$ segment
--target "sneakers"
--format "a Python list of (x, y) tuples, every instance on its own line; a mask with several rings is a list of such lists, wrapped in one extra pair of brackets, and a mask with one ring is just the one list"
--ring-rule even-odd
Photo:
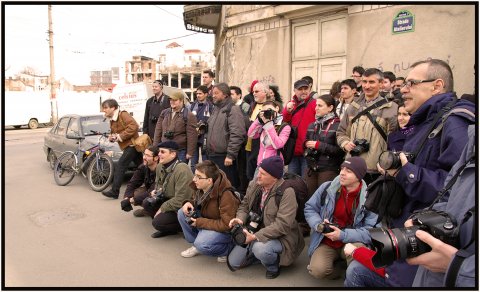
[(195, 256), (201, 253), (195, 248), (197, 247), (193, 246), (186, 250), (182, 252), (181, 251), (181, 256), (186, 258), (190, 258)]
[(222, 263), (228, 262), (227, 261), (227, 256), (220, 256), (222, 257), (217, 257), (217, 262)]

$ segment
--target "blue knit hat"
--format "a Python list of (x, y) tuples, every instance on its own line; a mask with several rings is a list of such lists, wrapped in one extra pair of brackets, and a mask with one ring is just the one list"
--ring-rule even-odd
[(179, 146), (178, 145), (175, 141), (169, 140), (167, 141), (165, 141), (158, 144), (158, 148), (163, 148), (175, 151), (177, 151), (179, 150)]
[(282, 178), (284, 165), (283, 161), (280, 156), (275, 155), (267, 158), (263, 160), (262, 161), (259, 166), (261, 168), (272, 176), (278, 179)]

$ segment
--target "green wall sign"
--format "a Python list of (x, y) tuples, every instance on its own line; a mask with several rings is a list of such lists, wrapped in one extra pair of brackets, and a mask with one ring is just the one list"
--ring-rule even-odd
[(396, 16), (393, 20), (392, 27), (392, 34), (398, 34), (408, 32), (413, 32), (415, 27), (415, 22), (414, 15), (408, 11), (406, 10), (401, 10)]

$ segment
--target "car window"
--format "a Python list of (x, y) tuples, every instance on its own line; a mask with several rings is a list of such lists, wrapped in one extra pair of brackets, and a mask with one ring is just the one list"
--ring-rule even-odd
[(67, 134), (76, 136), (80, 136), (78, 125), (78, 118), (72, 117), (70, 120), (70, 122), (67, 129)]
[(60, 135), (64, 135), (66, 134), (66, 130), (68, 125), (68, 123), (70, 119), (69, 117), (65, 117), (67, 118), (63, 118), (60, 120), (56, 129), (56, 134)]
[(96, 132), (105, 133), (110, 132), (110, 125), (108, 119), (106, 119), (102, 116), (93, 116), (91, 117), (82, 117), (81, 121), (81, 125), (83, 133), (83, 135), (87, 136), (88, 135), (92, 135), (92, 131)]

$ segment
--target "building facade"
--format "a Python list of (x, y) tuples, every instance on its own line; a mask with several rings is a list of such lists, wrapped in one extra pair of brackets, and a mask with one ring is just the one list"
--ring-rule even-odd
[(293, 82), (307, 74), (314, 78), (314, 90), (326, 94), (335, 81), (350, 78), (354, 66), (361, 65), (365, 68), (375, 67), (405, 77), (409, 70), (410, 65), (416, 61), (431, 58), (443, 59), (449, 63), (454, 74), (455, 90), (459, 96), (464, 93), (473, 93), (475, 86), (474, 70), (476, 37), (475, 32), (475, 5), (462, 5), (185, 5), (184, 10), (184, 19), (187, 29), (215, 33), (215, 56), (217, 60), (217, 82), (225, 82), (246, 89), (254, 79), (279, 85), (282, 96), (287, 100), (292, 95)]

